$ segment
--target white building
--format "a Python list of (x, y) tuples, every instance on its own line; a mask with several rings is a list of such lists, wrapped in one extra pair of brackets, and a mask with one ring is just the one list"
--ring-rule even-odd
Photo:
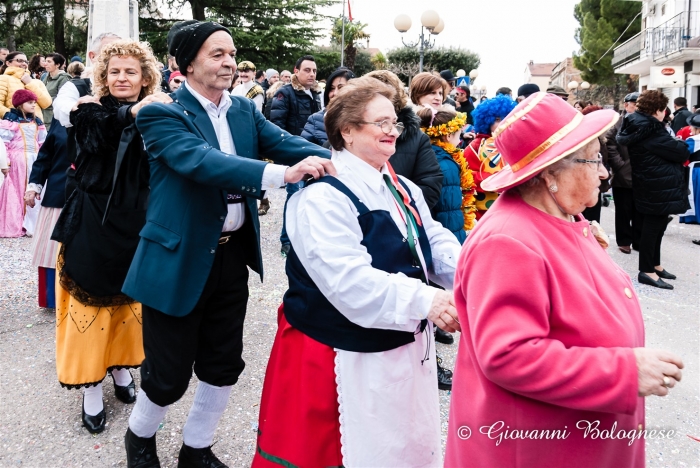
[(535, 63), (532, 59), (526, 66), (524, 73), (524, 83), (533, 83), (539, 86), (541, 91), (545, 91), (549, 85), (551, 75), (553, 70), (557, 64), (555, 63)]
[[(615, 49), (612, 62), (615, 73), (639, 75), (640, 91), (648, 89), (658, 89), (665, 93), (671, 101), (677, 97), (682, 96), (687, 98), (689, 107), (700, 104), (700, 0), (643, 0), (641, 4), (642, 12), (642, 31)], [(651, 77), (651, 67), (682, 67), (679, 87), (656, 87)]]

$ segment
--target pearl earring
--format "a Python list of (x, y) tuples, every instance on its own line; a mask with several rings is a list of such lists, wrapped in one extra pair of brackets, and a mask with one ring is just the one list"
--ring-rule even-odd
[(550, 192), (555, 193), (558, 191), (558, 187), (556, 185), (552, 184), (549, 188)]

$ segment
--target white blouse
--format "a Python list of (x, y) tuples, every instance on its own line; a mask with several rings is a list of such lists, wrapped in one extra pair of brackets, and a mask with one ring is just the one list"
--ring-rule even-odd
[[(421, 320), (426, 318), (437, 290), (416, 279), (400, 274), (390, 274), (372, 267), (370, 255), (361, 243), (363, 236), (357, 219), (358, 213), (350, 199), (329, 184), (315, 183), (297, 193), (289, 200), (286, 217), (287, 232), (300, 261), (321, 292), (337, 310), (354, 323), (364, 327), (408, 331), (415, 331)], [(371, 210), (387, 210), (405, 238), (407, 234), (406, 226), (395, 200), (383, 178), (383, 174), (389, 174), (386, 165), (379, 171), (344, 149), (340, 152), (333, 151), (332, 160), (341, 181)], [(402, 177), (409, 188), (416, 205), (431, 246), (432, 267), (428, 274), (432, 281), (448, 289), (452, 289), (454, 274), (461, 246), (453, 234), (432, 218), (419, 187)]]

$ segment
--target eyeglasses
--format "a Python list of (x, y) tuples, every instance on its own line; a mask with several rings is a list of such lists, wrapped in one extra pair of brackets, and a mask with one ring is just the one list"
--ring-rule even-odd
[(9, 60), (9, 62), (16, 62), (22, 64), (27, 64), (28, 62), (27, 60), (21, 59), (12, 59), (14, 60)]
[(176, 79), (171, 80), (173, 81), (178, 84), (184, 83), (182, 82), (185, 80)]
[(369, 124), (374, 125), (380, 128), (384, 134), (389, 135), (395, 127), (400, 136), (404, 130), (404, 123), (398, 123), (394, 124), (388, 120), (384, 120), (380, 122), (359, 122), (362, 124)]
[(573, 160), (577, 163), (588, 164), (588, 163), (592, 164), (596, 163), (596, 169), (599, 169), (602, 162), (602, 157), (601, 153), (598, 153), (598, 159), (594, 160), (580, 159), (575, 159)]

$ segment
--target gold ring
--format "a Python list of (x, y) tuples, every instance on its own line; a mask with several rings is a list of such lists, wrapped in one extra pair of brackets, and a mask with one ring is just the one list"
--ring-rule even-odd
[(669, 377), (665, 376), (663, 378), (663, 385), (668, 388), (669, 387), (671, 386), (671, 379)]

